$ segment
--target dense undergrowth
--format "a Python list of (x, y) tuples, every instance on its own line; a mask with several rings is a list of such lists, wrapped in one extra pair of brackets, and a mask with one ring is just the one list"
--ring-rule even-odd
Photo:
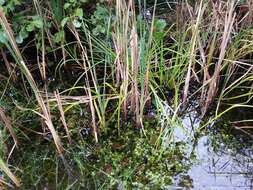
[[(108, 0), (95, 2), (87, 0), (64, 0), (44, 1), (35, 0), (27, 1), (11, 0), (0, 2), (0, 78), (1, 82), (0, 107), (0, 170), (0, 187), (11, 187), (16, 186), (26, 189), (36, 186), (39, 190), (45, 187), (54, 188), (120, 189), (126, 188), (130, 189), (159, 188), (172, 182), (172, 176), (185, 169), (178, 160), (188, 160), (180, 146), (186, 146), (174, 142), (173, 129), (180, 124), (180, 117), (194, 102), (201, 118), (208, 114), (210, 119), (203, 123), (198, 130), (203, 129), (222, 117), (227, 112), (246, 110), (252, 112), (252, 91), (253, 9), (251, 0), (213, 1), (135, 1)], [(250, 113), (245, 117), (232, 118), (232, 124), (250, 136), (252, 120)], [(166, 176), (160, 171), (167, 170)]]

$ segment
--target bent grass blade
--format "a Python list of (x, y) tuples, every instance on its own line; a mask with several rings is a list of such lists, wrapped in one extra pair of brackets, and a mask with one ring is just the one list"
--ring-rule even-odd
[(20, 181), (10, 170), (2, 159), (1, 157), (0, 160), (0, 168), (13, 182), (13, 184), (14, 182), (16, 186), (19, 187), (21, 186), (21, 182)]

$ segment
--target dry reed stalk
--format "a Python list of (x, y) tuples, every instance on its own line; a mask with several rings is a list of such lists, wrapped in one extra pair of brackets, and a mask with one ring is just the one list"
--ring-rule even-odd
[(116, 58), (115, 62), (116, 64), (115, 73), (116, 71), (116, 86), (119, 87), (120, 85), (120, 92), (122, 96), (120, 102), (122, 102), (122, 108), (125, 120), (127, 118), (128, 106), (129, 91), (128, 90), (130, 82), (129, 75), (130, 70), (128, 57), (129, 57), (128, 49), (129, 37), (130, 19), (129, 12), (130, 14), (130, 9), (131, 1), (129, 1), (127, 6), (126, 1), (116, 0), (116, 15), (115, 26), (113, 34), (113, 39), (115, 48)]
[(253, 139), (253, 134), (246, 130), (247, 129), (253, 129), (253, 126), (234, 126), (235, 129), (239, 130), (248, 135)]
[[(84, 46), (83, 46), (79, 36), (79, 34), (75, 27), (73, 26), (69, 28), (71, 32), (72, 32), (76, 39), (78, 44), (78, 46), (81, 52), (81, 57), (83, 62), (83, 66), (85, 74), (86, 87), (84, 87), (84, 89), (89, 99), (89, 105), (91, 113), (92, 119), (92, 128), (95, 141), (97, 144), (98, 140), (97, 128), (96, 119), (96, 114), (93, 100), (89, 78), (89, 73), (91, 76), (93, 85), (97, 92), (96, 78), (95, 73), (92, 72), (93, 70), (91, 66), (91, 64), (87, 54), (87, 51)], [(90, 47), (91, 49), (91, 46)]]
[[(148, 58), (146, 68), (145, 78), (144, 85), (144, 105), (142, 105), (143, 108), (145, 104), (146, 106), (147, 104), (147, 108), (150, 108), (151, 104), (151, 99), (149, 91), (150, 73), (150, 67), (151, 59), (149, 55)], [(154, 28), (155, 16), (156, 10), (157, 0), (155, 0), (154, 3), (154, 7), (153, 11), (152, 20), (150, 28), (150, 32), (148, 42), (147, 48), (150, 49), (152, 46), (153, 38)], [(156, 61), (155, 62), (155, 73), (156, 73), (158, 68), (157, 53), (155, 56)], [(141, 110), (141, 115), (140, 117), (142, 117), (142, 112)], [(143, 118), (139, 118), (141, 119)]]
[(8, 186), (8, 187), (13, 189), (14, 187), (13, 186), (2, 179), (0, 177), (0, 189), (4, 189), (2, 190), (6, 189), (6, 186)]
[[(207, 46), (209, 50), (208, 51), (206, 62), (203, 59), (205, 59), (205, 55), (203, 55), (202, 56), (203, 65), (202, 66), (204, 73), (202, 74), (204, 74), (202, 82), (202, 87), (200, 101), (204, 107), (205, 104), (207, 93), (208, 88), (207, 87), (210, 82), (211, 78), (210, 74), (208, 70), (208, 69), (212, 63), (212, 61), (216, 48), (217, 39), (218, 35), (217, 36), (219, 29), (219, 25), (221, 21), (220, 15), (221, 9), (222, 7), (220, 2), (218, 5), (213, 3), (212, 4), (212, 8), (213, 14), (210, 23), (214, 23), (212, 27), (214, 31), (214, 34), (208, 42)], [(200, 52), (201, 50), (201, 45), (200, 43)], [(203, 52), (201, 53), (203, 54)]]
[(0, 121), (2, 121), (11, 135), (16, 145), (18, 145), (18, 142), (17, 137), (15, 133), (11, 123), (11, 119), (7, 116), (6, 115), (4, 109), (0, 107)]
[(209, 105), (210, 105), (217, 92), (219, 83), (219, 75), (221, 71), (222, 64), (225, 57), (226, 49), (228, 45), (230, 37), (233, 27), (236, 15), (234, 11), (235, 11), (235, 4), (234, 0), (227, 3), (227, 6), (229, 9), (226, 14), (224, 24), (224, 30), (222, 36), (222, 40), (220, 48), (220, 51), (217, 64), (216, 63), (214, 73), (213, 75), (209, 81), (210, 81), (208, 87), (207, 93), (207, 97), (205, 101), (205, 104), (202, 111), (202, 115), (203, 117), (207, 110)]
[(201, 67), (203, 68), (203, 80), (202, 84), (203, 84), (202, 88), (201, 95), (200, 99), (203, 100), (204, 98), (204, 96), (206, 92), (205, 88), (204, 88), (206, 84), (205, 85), (206, 81), (208, 81), (210, 78), (210, 74), (209, 74), (207, 62), (204, 50), (204, 48), (201, 42), (200, 37), (198, 38), (199, 40), (199, 49), (201, 57), (202, 63)]
[(138, 38), (138, 36), (136, 26), (135, 6), (134, 1), (132, 0), (130, 2), (129, 0), (130, 11), (132, 12), (131, 19), (130, 18), (132, 27), (130, 35), (130, 46), (131, 54), (130, 52), (131, 60), (131, 74), (132, 78), (131, 89), (131, 96), (132, 94), (131, 101), (131, 108), (133, 113), (135, 113), (135, 118), (137, 127), (138, 126), (140, 126), (140, 109), (138, 83), (139, 68), (140, 62), (139, 57)]
[(116, 82), (116, 86), (120, 86), (121, 93), (122, 97), (122, 106), (123, 114), (125, 119), (127, 118), (127, 114), (129, 110), (127, 106), (129, 105), (131, 111), (135, 114), (136, 124), (140, 126), (140, 102), (138, 85), (140, 60), (139, 56), (138, 37), (136, 26), (135, 1), (131, 0), (126, 3), (125, 1), (116, 0), (116, 15), (115, 28), (113, 34), (113, 38), (116, 56), (115, 62)]
[(3, 59), (8, 72), (9, 76), (11, 76), (12, 80), (15, 81), (17, 80), (17, 76), (15, 72), (14, 71), (13, 73), (14, 69), (12, 65), (8, 60), (6, 54), (1, 47), (1, 54)]
[(132, 96), (131, 101), (131, 108), (133, 112), (135, 112), (136, 117), (136, 121), (139, 126), (140, 119), (140, 115), (139, 98), (138, 86), (139, 62), (139, 58), (138, 43), (138, 39), (136, 29), (134, 25), (131, 32), (131, 40), (130, 44), (131, 48), (131, 52), (132, 70), (132, 88), (131, 92)]
[[(0, 168), (13, 182), (17, 187), (20, 187), (21, 186), (21, 182), (11, 171), (0, 157)], [(1, 184), (1, 181), (4, 182), (2, 179), (0, 182)]]
[(49, 110), (45, 104), (42, 97), (32, 76), (24, 61), (20, 51), (19, 50), (14, 37), (13, 32), (4, 14), (3, 10), (0, 9), (0, 23), (7, 35), (12, 48), (13, 48), (13, 52), (15, 53), (17, 64), (18, 62), (19, 67), (23, 73), (30, 85), (38, 103), (41, 109), (42, 113), (41, 117), (42, 117), (44, 121), (52, 135), (58, 152), (62, 156), (63, 148), (61, 144), (61, 141), (54, 127), (51, 119)]
[[(41, 30), (42, 36), (42, 48), (41, 53), (42, 57), (41, 64), (40, 61), (39, 56), (37, 56), (37, 61), (38, 65), (42, 80), (45, 81), (46, 81), (46, 68), (45, 53), (44, 36), (44, 26)], [(33, 0), (34, 6), (38, 15), (40, 15), (42, 18), (42, 13), (40, 4), (39, 4), (38, 0)], [(43, 25), (44, 23), (44, 18), (43, 20)]]
[(199, 27), (202, 16), (205, 8), (203, 5), (203, 0), (201, 0), (199, 7), (197, 18), (195, 23), (193, 27), (192, 33), (191, 46), (190, 51), (190, 55), (187, 72), (185, 82), (183, 96), (183, 104), (185, 105), (188, 95), (189, 87), (191, 78), (194, 65), (196, 47), (197, 43), (197, 39), (199, 31)]
[(252, 25), (253, 21), (253, 0), (246, 0), (243, 4), (238, 6), (236, 11), (237, 11), (236, 21), (235, 25), (236, 25), (237, 30), (239, 30), (243, 28), (245, 28)]
[(87, 67), (85, 63), (87, 61), (85, 57), (86, 57), (84, 52), (82, 52), (82, 58), (84, 62), (84, 67), (87, 69), (85, 70), (86, 76), (86, 85), (85, 90), (89, 98), (90, 112), (91, 110), (92, 118), (92, 125), (94, 138), (96, 143), (98, 142), (97, 128), (96, 121), (96, 115), (94, 106), (93, 99), (91, 91), (91, 87), (89, 83), (88, 76), (88, 72)]
[[(61, 101), (65, 100), (69, 100), (79, 102), (80, 104), (85, 103), (89, 103), (89, 97), (87, 96), (61, 96)], [(52, 101), (56, 101), (54, 100), (52, 99)]]
[(58, 90), (54, 92), (57, 103), (58, 108), (60, 112), (61, 117), (60, 118), (65, 129), (68, 139), (69, 142), (71, 145), (72, 141), (68, 127), (66, 122), (65, 115), (63, 109), (61, 98)]
[(8, 80), (8, 77), (4, 76), (5, 75), (0, 74), (0, 80), (4, 80), (4, 81)]

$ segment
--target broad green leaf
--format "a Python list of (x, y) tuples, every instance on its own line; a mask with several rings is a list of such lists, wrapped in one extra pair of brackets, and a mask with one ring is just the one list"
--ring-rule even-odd
[(83, 10), (81, 8), (77, 8), (75, 12), (75, 16), (79, 17), (80, 19), (83, 18)]
[(61, 27), (65, 27), (65, 26), (69, 19), (69, 17), (65, 17), (61, 22)]
[(43, 21), (41, 17), (39, 16), (33, 16), (32, 19), (33, 17), (33, 21), (32, 22), (35, 27), (40, 29), (43, 28)]
[(64, 5), (64, 9), (68, 9), (71, 5), (70, 3), (65, 3)]

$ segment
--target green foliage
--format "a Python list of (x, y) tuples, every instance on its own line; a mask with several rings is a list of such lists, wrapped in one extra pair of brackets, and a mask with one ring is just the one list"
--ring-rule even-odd
[[(35, 13), (33, 8), (26, 10), (22, 10), (26, 3), (32, 4), (32, 2), (27, 2), (9, 0), (2, 7), (6, 15), (6, 16), (10, 18), (9, 23), (10, 21), (14, 34), (14, 35), (18, 44), (22, 44), (24, 40), (28, 38), (30, 33), (35, 32), (37, 32), (44, 27), (43, 24), (43, 18), (36, 14), (33, 13)], [(5, 36), (0, 28), (0, 31), (2, 33), (0, 41), (1, 45), (2, 44), (6, 43)], [(10, 16), (8, 15), (13, 15), (14, 13), (14, 16)]]
[[(28, 4), (32, 5), (34, 3), (31, 1), (26, 2), (15, 0), (11, 0), (6, 2), (4, 1), (0, 2), (5, 13), (8, 18), (9, 16), (9, 22), (11, 23), (15, 38), (18, 44), (22, 44), (31, 34), (40, 32), (41, 29), (50, 30), (54, 29), (54, 25), (53, 25), (51, 20), (47, 17), (42, 18), (41, 16), (37, 15), (37, 13), (34, 6), (29, 7), (29, 9), (25, 10), (26, 5)], [(50, 2), (51, 8), (53, 12), (53, 17), (57, 23), (58, 22), (61, 27), (60, 31), (54, 35), (54, 42), (57, 43), (61, 42), (63, 38), (63, 29), (66, 25), (69, 22), (73, 23), (75, 27), (80, 28), (81, 24), (85, 16), (83, 12), (82, 6), (86, 5), (90, 1), (84, 0), (80, 1), (70, 0), (63, 4), (63, 0), (54, 0)], [(0, 29), (1, 36), (0, 39), (0, 45), (3, 45), (6, 41), (4, 32)], [(42, 1), (41, 6), (44, 6), (44, 9), (48, 9), (46, 1), (44, 4)], [(46, 19), (44, 23), (43, 19)]]
[(167, 24), (165, 20), (161, 19), (155, 19), (154, 24), (154, 30), (155, 28), (154, 34), (154, 38), (156, 41), (160, 41), (161, 40), (165, 37), (166, 33), (165, 31), (167, 26)]
[(37, 29), (42, 29), (43, 27), (43, 21), (41, 17), (37, 15), (31, 17), (31, 20), (26, 20), (26, 21), (23, 26), (21, 26), (20, 32), (17, 33), (16, 38), (16, 42), (19, 44), (23, 43), (24, 39), (26, 39), (29, 35), (30, 32), (34, 32), (39, 30)]
[(95, 26), (92, 31), (93, 35), (96, 36), (106, 35), (107, 29), (107, 28), (109, 25), (110, 14), (109, 9), (103, 6), (99, 5), (96, 7), (96, 9), (91, 17), (91, 23)]
[(80, 28), (81, 27), (81, 23), (85, 16), (83, 12), (82, 6), (86, 5), (86, 3), (90, 2), (87, 0), (79, 1), (73, 0), (68, 0), (64, 5), (63, 7), (65, 12), (65, 16), (62, 18), (61, 23), (61, 27), (64, 27), (67, 23), (67, 22), (71, 21), (76, 28)]

